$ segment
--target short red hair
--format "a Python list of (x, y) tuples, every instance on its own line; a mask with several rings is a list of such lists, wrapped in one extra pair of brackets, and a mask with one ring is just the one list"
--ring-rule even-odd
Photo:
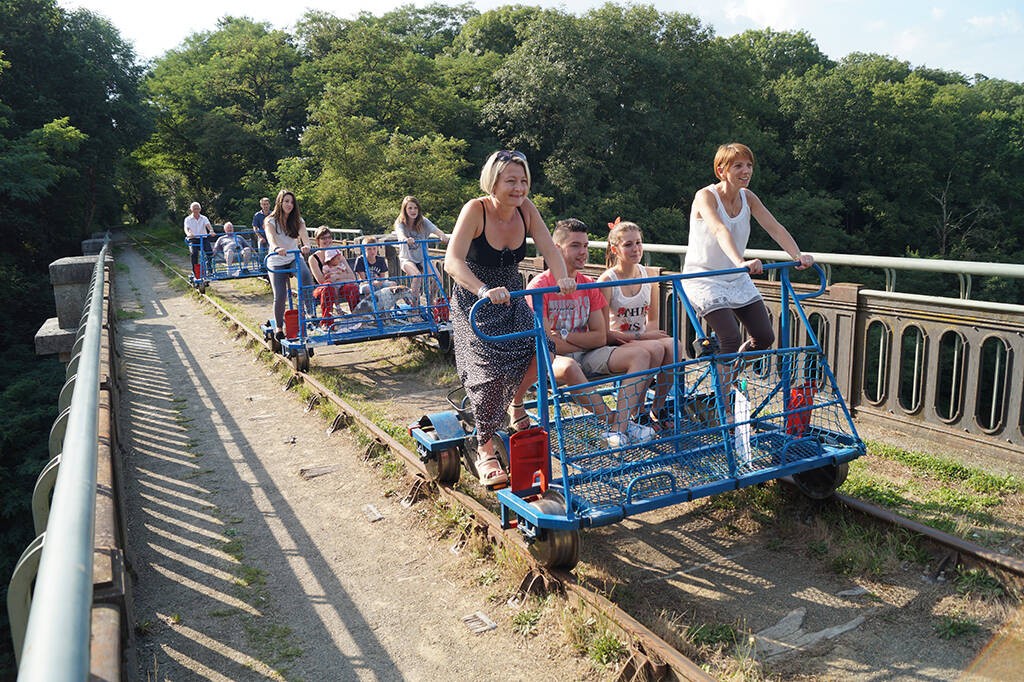
[(752, 165), (755, 163), (754, 155), (750, 148), (741, 143), (735, 142), (721, 145), (716, 152), (713, 171), (716, 177), (721, 180), (723, 176), (721, 170), (730, 165), (738, 158), (745, 157), (749, 159)]

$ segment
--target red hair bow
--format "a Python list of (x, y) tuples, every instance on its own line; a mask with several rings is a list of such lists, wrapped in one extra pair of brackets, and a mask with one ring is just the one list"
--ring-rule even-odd
[(613, 222), (609, 222), (608, 225), (609, 230), (610, 230), (617, 226), (621, 221), (621, 217), (617, 216), (615, 220)]

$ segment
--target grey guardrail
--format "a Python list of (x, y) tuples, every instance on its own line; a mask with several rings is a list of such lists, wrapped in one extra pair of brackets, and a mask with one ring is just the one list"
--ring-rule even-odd
[(45, 513), (45, 530), (30, 544), (16, 566), (8, 593), (8, 610), (19, 669), (18, 680), (46, 682), (65, 680), (79, 682), (88, 679), (90, 671), (90, 627), (93, 596), (93, 564), (98, 442), (98, 418), (106, 256), (109, 246), (108, 240), (98, 256), (75, 347), (80, 350), (68, 367), (69, 380), (74, 382), (68, 410), (59, 417), (51, 435), (51, 443), (61, 443), (60, 451), (40, 476), (54, 482), (53, 469), (57, 469), (53, 490), (52, 506), (47, 510), (34, 507), (37, 514), (36, 525), (40, 525), (39, 513)]

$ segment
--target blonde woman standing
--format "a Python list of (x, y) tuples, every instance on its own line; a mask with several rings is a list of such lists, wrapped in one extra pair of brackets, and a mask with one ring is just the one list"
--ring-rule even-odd
[(477, 326), (490, 337), (533, 329), (533, 314), (524, 298), (511, 299), (510, 292), (523, 289), (519, 265), (525, 256), (527, 237), (532, 237), (537, 248), (550, 265), (561, 291), (568, 294), (575, 290), (575, 280), (567, 277), (565, 263), (535, 205), (529, 200), (530, 174), (526, 157), (521, 152), (504, 150), (490, 154), (481, 171), (480, 186), (487, 196), (468, 201), (460, 212), (444, 262), (445, 271), (455, 280), (451, 301), (451, 317), (457, 369), (474, 414), (478, 440), (476, 468), (482, 485), (490, 487), (506, 483), (507, 477), (495, 455), (492, 437), (504, 424), (507, 411), (514, 398), (519, 414), (513, 414), (513, 421), (526, 421), (521, 400), (536, 377), (535, 345), (530, 341), (488, 342), (479, 337), (470, 326), (469, 313), (476, 300), (487, 298), (491, 303), (482, 307), (476, 319)]
[(393, 224), (397, 240), (404, 243), (399, 244), (399, 262), (401, 271), (410, 277), (412, 293), (418, 297), (424, 268), (423, 260), (424, 256), (422, 245), (416, 242), (436, 235), (443, 244), (448, 241), (447, 235), (422, 214), (421, 206), (415, 196), (404, 196), (399, 215)]

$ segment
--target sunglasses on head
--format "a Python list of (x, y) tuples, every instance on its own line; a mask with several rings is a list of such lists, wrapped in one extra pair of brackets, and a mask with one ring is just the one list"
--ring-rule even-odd
[(500, 150), (496, 156), (496, 161), (503, 162), (507, 162), (513, 160), (514, 158), (526, 162), (526, 156), (521, 152), (513, 150)]

